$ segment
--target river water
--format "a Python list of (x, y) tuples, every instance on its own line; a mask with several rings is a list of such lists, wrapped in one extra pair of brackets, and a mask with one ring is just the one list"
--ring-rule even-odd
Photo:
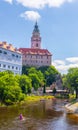
[[(46, 101), (41, 101), (31, 104), (27, 103), (20, 106), (19, 105), (17, 106), (4, 107), (0, 108), (0, 130), (78, 130), (78, 117), (75, 115), (71, 114), (67, 114), (64, 108), (64, 102), (61, 100), (54, 100), (50, 99)], [(21, 121), (19, 120), (19, 116), (21, 112), (24, 115), (25, 119)]]

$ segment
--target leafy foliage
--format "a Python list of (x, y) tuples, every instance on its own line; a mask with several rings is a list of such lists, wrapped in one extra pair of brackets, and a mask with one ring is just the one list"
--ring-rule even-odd
[(56, 70), (54, 66), (52, 66), (48, 67), (49, 68), (45, 71), (45, 75), (46, 85), (49, 86), (54, 82), (56, 81), (56, 76), (59, 72)]
[(32, 67), (27, 68), (29, 67), (27, 66), (23, 66), (23, 70), (25, 70), (26, 70), (25, 73), (24, 72), (24, 71), (22, 72), (25, 74), (26, 73), (28, 75), (33, 74), (31, 73), (38, 75), (39, 81), (40, 79), (40, 83), (42, 86), (42, 83), (44, 87), (44, 83), (46, 86), (49, 86), (54, 82), (56, 81), (56, 75), (60, 73), (54, 68), (56, 67), (52, 66), (44, 66), (46, 67), (43, 66), (38, 68)]
[(68, 87), (68, 90), (69, 88), (72, 93), (75, 89), (76, 93), (76, 99), (78, 95), (78, 68), (71, 68), (67, 71), (69, 72), (65, 75), (64, 75), (62, 79), (63, 79), (63, 83), (64, 87)]
[(32, 85), (31, 84), (31, 80), (28, 76), (24, 75), (22, 75), (21, 77), (20, 75), (19, 82), (19, 86), (21, 87), (22, 91), (22, 92), (26, 94), (26, 93), (30, 93), (31, 91)]
[(24, 99), (26, 94), (29, 93), (31, 93), (32, 86), (36, 91), (39, 87), (43, 86), (45, 89), (45, 87), (51, 85), (54, 81), (55, 83), (56, 77), (56, 76), (58, 73), (58, 71), (54, 68), (56, 67), (51, 66), (47, 67), (43, 67), (37, 68), (33, 67), (23, 66), (23, 74), (21, 75), (15, 75), (10, 71), (8, 71), (0, 72), (0, 102), (4, 103), (8, 105), (8, 104), (12, 104), (16, 102), (20, 101)]
[(15, 77), (13, 73), (4, 72), (0, 72), (0, 101), (5, 103), (8, 104), (8, 100), (10, 104), (19, 100), (21, 100), (22, 95), (23, 97), (21, 89), (19, 86), (18, 82), (17, 82)]
[(71, 87), (72, 88), (76, 91), (76, 97), (77, 99), (78, 91), (78, 68), (71, 68), (68, 70), (67, 79), (67, 80)]

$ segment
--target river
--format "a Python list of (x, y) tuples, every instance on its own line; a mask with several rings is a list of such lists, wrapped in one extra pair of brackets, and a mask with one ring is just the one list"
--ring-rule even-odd
[[(56, 100), (48, 99), (50, 100), (36, 102), (36, 103), (29, 104), (29, 103), (24, 104), (20, 106), (20, 105), (17, 106), (3, 107), (0, 108), (0, 130), (78, 130), (78, 117), (75, 115), (71, 114), (67, 114), (64, 108), (64, 102), (61, 100)], [(24, 114), (25, 120), (20, 121), (19, 118), (20, 113)]]

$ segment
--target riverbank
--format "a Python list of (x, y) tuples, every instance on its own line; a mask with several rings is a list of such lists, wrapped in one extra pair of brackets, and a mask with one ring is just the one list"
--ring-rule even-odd
[[(13, 104), (12, 105), (16, 105), (26, 103), (24, 102), (32, 103), (30, 102), (43, 101), (49, 99), (55, 99), (55, 97), (50, 95), (37, 96), (33, 95), (26, 95), (25, 99), (24, 100), (20, 102), (16, 102)], [(2, 105), (0, 102), (0, 107), (3, 107), (8, 106), (3, 103)], [(7, 105), (10, 106), (11, 106), (11, 105)]]
[(40, 101), (44, 101), (48, 99), (54, 99), (55, 97), (54, 96), (46, 95), (41, 96), (29, 95), (31, 96), (27, 95), (24, 101), (21, 102), (21, 104), (25, 102), (33, 102)]
[(72, 102), (65, 105), (65, 110), (66, 108), (67, 113), (78, 113), (78, 101), (73, 102), (75, 103)]

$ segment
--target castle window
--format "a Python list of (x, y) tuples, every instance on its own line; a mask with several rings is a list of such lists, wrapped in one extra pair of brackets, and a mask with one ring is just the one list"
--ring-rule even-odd
[(5, 52), (4, 50), (4, 54), (7, 54), (6, 50)]
[(3, 67), (5, 68), (6, 66), (4, 63)]
[(18, 55), (15, 56), (18, 58)]
[(13, 53), (12, 56), (15, 56)]
[(10, 66), (7, 67), (10, 69)]
[(0, 53), (2, 53), (2, 50), (0, 50)]
[(12, 69), (14, 69), (14, 66), (12, 66)]
[(38, 43), (37, 42), (36, 47), (38, 47)]
[(19, 67), (16, 67), (16, 71), (18, 68)]

